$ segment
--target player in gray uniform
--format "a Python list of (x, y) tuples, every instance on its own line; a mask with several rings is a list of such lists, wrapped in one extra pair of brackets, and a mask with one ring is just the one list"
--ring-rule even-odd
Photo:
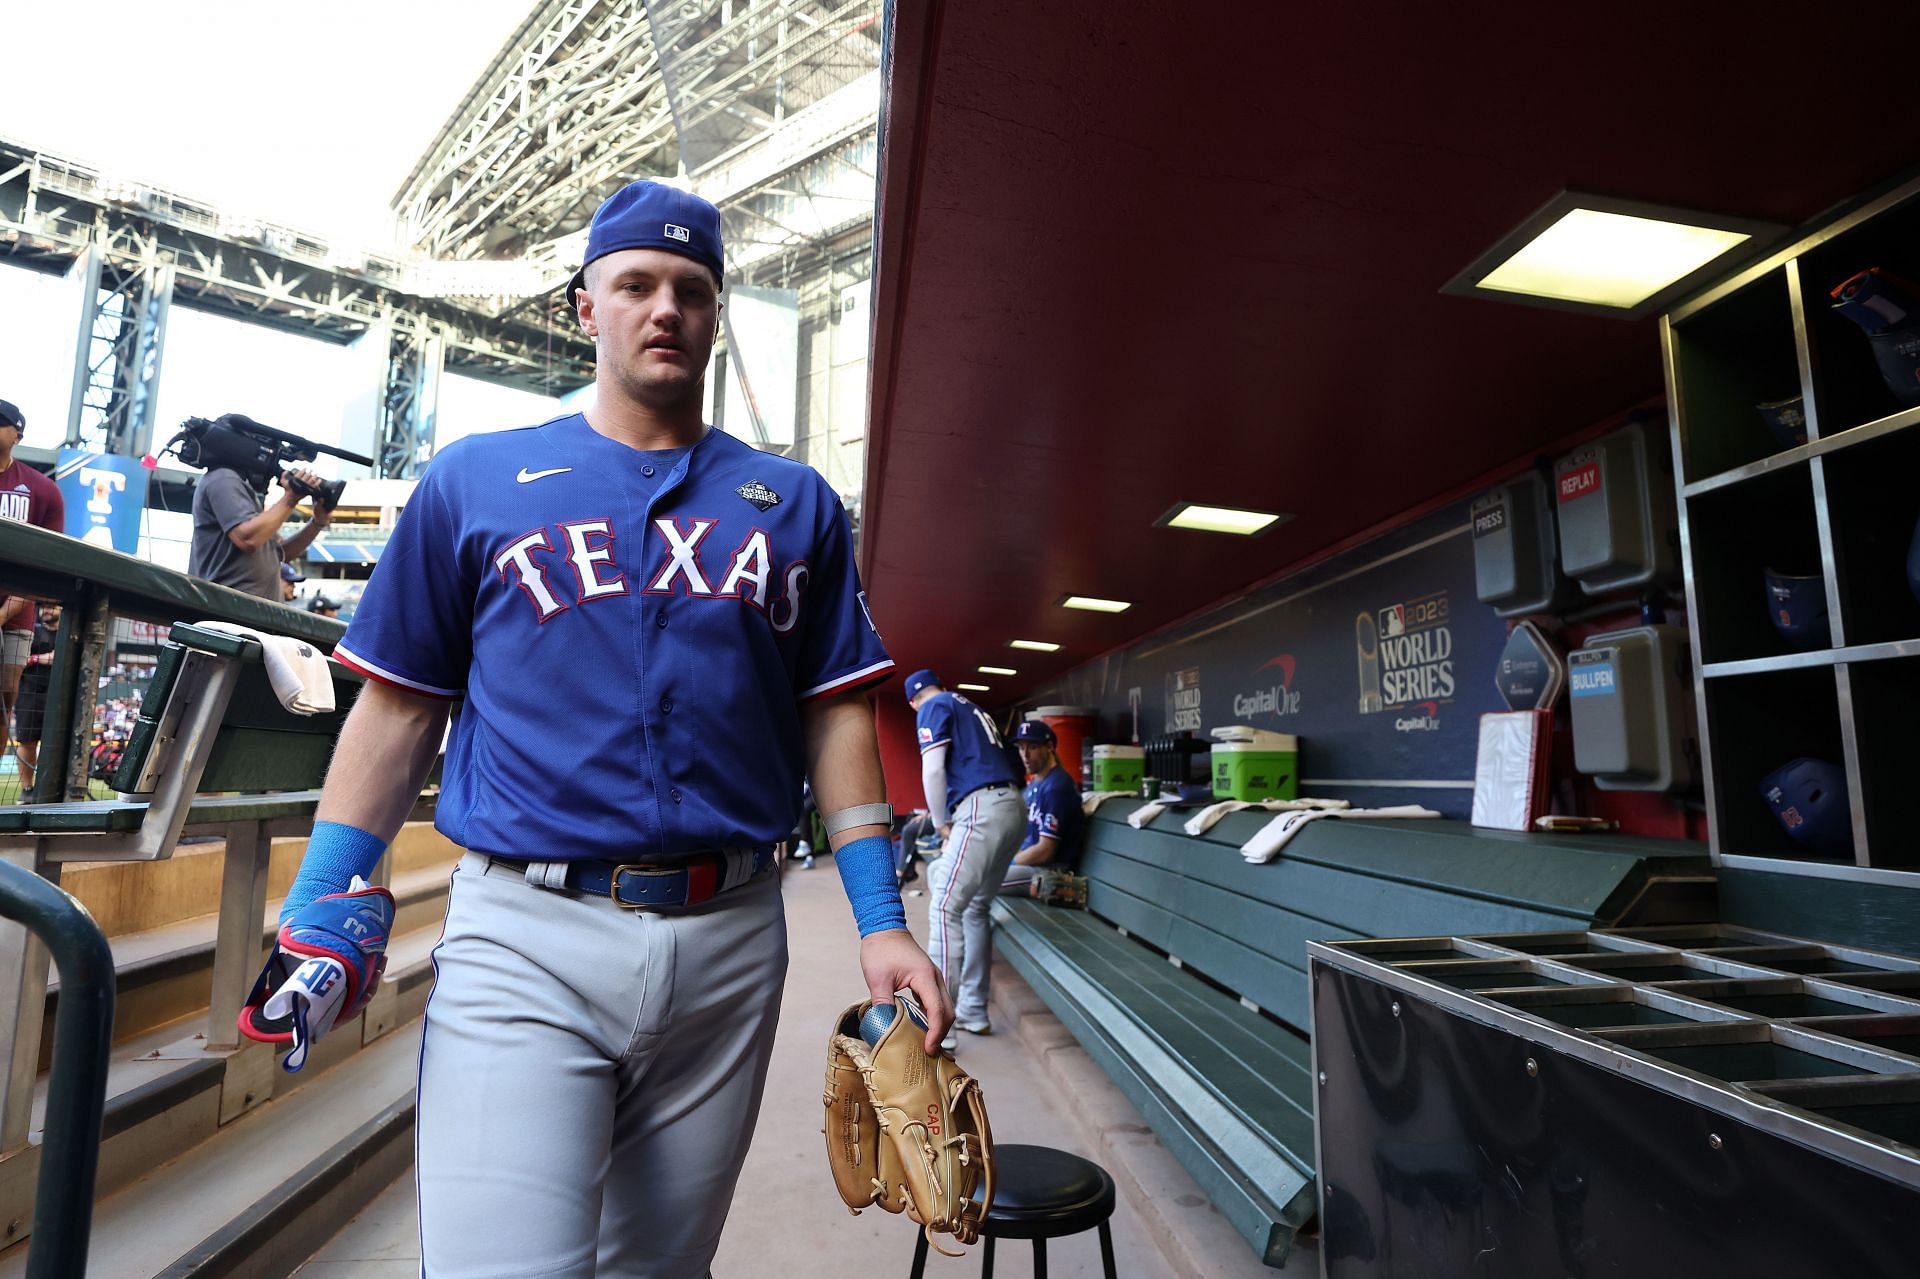
[(833, 490), (810, 467), (751, 449), (700, 421), (704, 372), (716, 333), (723, 262), (718, 211), (696, 196), (644, 181), (618, 191), (596, 213), (573, 299), (598, 352), (595, 407), (535, 428), (469, 437), (440, 452), (414, 494), (334, 656), (369, 679), (345, 727), (285, 919), (313, 926), (353, 875), (368, 873), (404, 819), (437, 752), (451, 699), (465, 699), (450, 738), (436, 825), (469, 851), (455, 873), (423, 1036), (416, 1139), (423, 1269), (430, 1277), (705, 1276), (755, 1124), (777, 1020), (788, 949), (772, 845), (793, 828), (808, 775), (861, 933), (861, 975), (876, 1002), (910, 987), (930, 1013), (930, 1054), (952, 1019), (936, 968), (906, 930), (886, 835), (890, 826), (867, 690), (891, 669), (858, 586), (847, 519)]

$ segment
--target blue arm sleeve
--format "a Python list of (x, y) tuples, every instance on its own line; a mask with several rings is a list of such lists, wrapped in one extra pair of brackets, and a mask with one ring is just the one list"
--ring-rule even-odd
[(282, 923), (295, 912), (323, 896), (347, 891), (354, 876), (369, 878), (388, 845), (365, 830), (335, 822), (316, 822), (300, 868), (284, 902), (280, 917)]
[(890, 929), (905, 929), (907, 925), (895, 873), (891, 843), (886, 836), (872, 835), (848, 843), (835, 852), (834, 857), (861, 936)]

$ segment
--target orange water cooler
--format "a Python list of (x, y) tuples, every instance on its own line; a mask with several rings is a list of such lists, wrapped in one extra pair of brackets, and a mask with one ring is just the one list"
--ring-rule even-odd
[(1060, 763), (1068, 772), (1077, 786), (1083, 786), (1083, 751), (1093, 733), (1097, 712), (1096, 708), (1077, 706), (1042, 706), (1029, 713), (1027, 718), (1039, 720), (1052, 729), (1056, 738), (1056, 750)]

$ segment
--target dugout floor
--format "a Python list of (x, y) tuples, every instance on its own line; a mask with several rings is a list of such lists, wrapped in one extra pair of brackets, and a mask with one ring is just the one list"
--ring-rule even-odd
[[(861, 994), (849, 908), (829, 859), (820, 859), (814, 870), (788, 870), (785, 886), (792, 956), (763, 1117), (713, 1271), (721, 1279), (777, 1273), (784, 1279), (843, 1279), (851, 1263), (872, 1279), (909, 1273), (917, 1228), (903, 1218), (870, 1209), (855, 1219), (844, 1210), (828, 1178), (819, 1128), (825, 1033), (832, 1017)], [(1114, 1173), (1122, 1191), (1113, 1226), (1119, 1274), (1137, 1279), (1200, 1275), (1227, 1278), (1318, 1274), (1318, 1260), (1309, 1246), (1297, 1250), (1284, 1272), (1267, 1269), (1257, 1260), (1150, 1133), (1141, 1118), (1005, 965), (995, 965), (995, 1035), (962, 1037), (961, 1056), (983, 1083), (994, 1128), (1001, 1140), (1060, 1146), (1101, 1162)], [(414, 1197), (410, 1173), (381, 1195), (297, 1272), (304, 1279), (396, 1279), (419, 1274)], [(1098, 1276), (1097, 1238), (1091, 1233), (1050, 1244), (1049, 1275)], [(1013, 1279), (1033, 1273), (1030, 1247), (1011, 1242), (996, 1256), (996, 1274)], [(978, 1248), (968, 1260), (929, 1259), (930, 1277), (979, 1274)], [(925, 937), (926, 898), (908, 897), (909, 921), (918, 936)]]

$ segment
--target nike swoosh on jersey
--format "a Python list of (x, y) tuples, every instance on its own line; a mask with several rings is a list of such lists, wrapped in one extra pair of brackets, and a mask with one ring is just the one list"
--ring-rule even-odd
[(531, 471), (523, 467), (517, 475), (517, 482), (524, 484), (538, 479), (572, 471), (570, 467), (556, 468), (537, 471)]

